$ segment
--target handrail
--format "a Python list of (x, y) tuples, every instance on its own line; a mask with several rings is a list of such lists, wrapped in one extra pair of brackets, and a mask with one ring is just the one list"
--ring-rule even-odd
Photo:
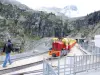
[(44, 59), (43, 62), (43, 75), (50, 75), (50, 73), (51, 71), (51, 74), (58, 75), (53, 69), (51, 65)]
[[(59, 63), (62, 62), (58, 60), (60, 59), (56, 60), (59, 61), (58, 66), (59, 67), (54, 68), (50, 65), (48, 65), (48, 63), (45, 59), (44, 62), (49, 70), (44, 70), (44, 72), (48, 73), (48, 71), (52, 71), (50, 72), (52, 73), (55, 75), (56, 75), (56, 74), (53, 73), (56, 73), (57, 71), (57, 75), (62, 75), (70, 74), (68, 75), (72, 74), (76, 75), (74, 74), (79, 73), (94, 69), (100, 68), (100, 53), (96, 54), (94, 54), (84, 55), (74, 56), (76, 55), (72, 56), (65, 56), (65, 57), (64, 61), (65, 63), (62, 65)], [(68, 60), (69, 62), (70, 63), (66, 63), (65, 61)], [(69, 58), (70, 60), (66, 59)], [(59, 73), (58, 71), (59, 68)], [(49, 75), (51, 74), (46, 74)], [(46, 75), (45, 73), (44, 75)]]

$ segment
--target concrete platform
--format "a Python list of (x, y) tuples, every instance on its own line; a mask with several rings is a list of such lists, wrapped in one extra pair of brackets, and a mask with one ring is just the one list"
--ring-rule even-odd
[(47, 57), (48, 59), (48, 54), (42, 54), (44, 55), (40, 55), (32, 57), (25, 59), (16, 61), (11, 64), (12, 65), (7, 64), (7, 67), (3, 68), (1, 64), (0, 66), (0, 70), (8, 69), (11, 68), (20, 66), (28, 64), (33, 63), (40, 61), (42, 61), (44, 57)]
[(100, 75), (100, 69), (94, 70), (94, 69), (87, 72), (78, 73), (77, 75)]
[[(29, 58), (17, 61), (12, 63), (12, 65), (9, 65), (5, 68), (1, 68), (0, 70), (6, 69), (19, 66), (31, 63), (37, 62), (43, 60), (43, 58), (48, 58), (49, 57), (48, 54), (44, 54), (42, 55), (41, 55)], [(17, 71), (9, 73), (4, 74), (4, 75), (8, 75), (20, 73), (31, 71), (42, 69), (43, 69), (43, 63), (41, 64), (27, 68)], [(68, 56), (79, 55), (83, 55), (82, 51), (79, 50), (81, 49), (77, 48), (77, 44), (76, 46), (72, 48), (72, 49), (68, 55)], [(53, 60), (55, 61), (49, 61), (50, 64), (52, 64), (52, 66), (57, 66), (57, 62), (58, 64), (57, 60)], [(64, 64), (64, 59), (63, 57), (60, 61), (62, 62), (60, 63), (61, 65)], [(66, 60), (68, 61), (71, 59)]]

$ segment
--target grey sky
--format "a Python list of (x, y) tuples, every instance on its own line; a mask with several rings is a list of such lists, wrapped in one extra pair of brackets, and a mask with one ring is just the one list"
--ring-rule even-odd
[(100, 0), (16, 0), (30, 7), (31, 8), (36, 9), (42, 7), (54, 7), (63, 8), (64, 6), (71, 5), (76, 5), (78, 9), (79, 15), (79, 16), (83, 16), (95, 11), (100, 10)]

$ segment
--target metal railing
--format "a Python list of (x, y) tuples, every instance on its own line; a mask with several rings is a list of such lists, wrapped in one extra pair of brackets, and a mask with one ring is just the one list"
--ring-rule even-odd
[(95, 54), (100, 53), (100, 48), (95, 46), (96, 45), (92, 43), (86, 44), (88, 43), (80, 43), (81, 47), (85, 49), (87, 51), (93, 54)]
[(44, 59), (43, 62), (43, 75), (58, 75), (49, 63)]
[(66, 56), (63, 58), (59, 57), (61, 58), (58, 58), (57, 62), (58, 62), (56, 66), (57, 67), (52, 67), (52, 65), (51, 65), (46, 61), (44, 59), (44, 65), (45, 65), (43, 70), (44, 72), (43, 71), (44, 75), (76, 75), (78, 73), (88, 71), (93, 69), (97, 69), (100, 68), (100, 54), (93, 54), (91, 55), (86, 55), (74, 56), (76, 55), (72, 56)]

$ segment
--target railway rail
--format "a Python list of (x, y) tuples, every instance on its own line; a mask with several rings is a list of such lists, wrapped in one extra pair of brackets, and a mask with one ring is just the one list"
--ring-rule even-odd
[[(40, 61), (39, 61), (27, 64), (19, 66), (14, 67), (1, 70), (0, 71), (0, 75), (3, 74), (4, 74), (16, 71), (27, 68), (38, 65), (43, 63), (43, 60), (42, 60)], [(40, 73), (38, 75), (39, 75), (43, 74), (43, 69), (39, 69), (39, 70), (30, 71), (28, 72), (24, 72), (16, 74), (14, 75), (20, 75), (21, 73), (21, 75), (33, 73), (35, 74), (33, 75), (37, 75), (37, 74), (34, 73), (38, 72)], [(47, 57), (49, 58), (45, 58), (50, 61), (53, 60), (55, 60), (50, 57)], [(30, 55), (24, 58), (27, 58), (32, 57), (37, 55)], [(43, 56), (44, 54), (48, 54), (48, 52), (45, 52), (40, 54)], [(82, 50), (79, 51), (83, 51), (81, 52), (85, 54), (87, 53)], [(12, 59), (15, 60), (17, 59)], [(39, 53), (38, 55), (40, 55)], [(19, 57), (19, 59), (20, 59), (20, 58)], [(41, 59), (42, 59), (42, 58), (41, 57)]]

